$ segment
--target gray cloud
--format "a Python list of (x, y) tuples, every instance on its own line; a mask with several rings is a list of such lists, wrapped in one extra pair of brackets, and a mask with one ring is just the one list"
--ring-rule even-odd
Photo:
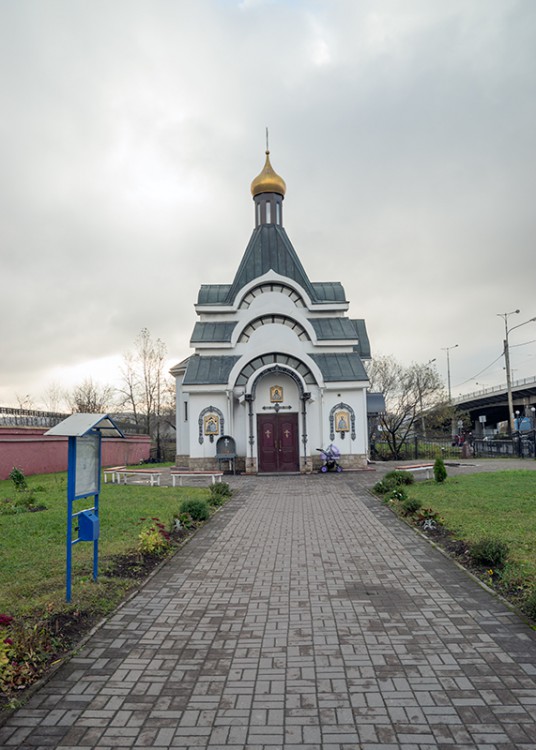
[[(17, 0), (0, 5), (0, 339), (2, 343), (0, 403), (13, 403), (16, 392), (31, 392), (37, 402), (52, 372), (124, 352), (144, 325), (167, 343), (171, 358), (184, 358), (195, 317), (193, 306), (200, 283), (231, 281), (254, 224), (249, 184), (263, 165), (264, 127), (269, 124), (273, 165), (286, 179), (285, 226), (312, 280), (343, 280), (354, 316), (367, 318), (373, 351), (392, 354), (407, 362), (437, 359), (440, 372), (445, 370), (443, 347), (460, 343), (452, 358), (453, 384), (461, 383), (478, 372), (500, 353), (504, 326), (496, 314), (521, 307), (520, 322), (534, 315), (534, 174), (536, 7), (530, 0), (452, 0), (448, 4), (423, 0), (281, 2), (199, 0), (195, 3), (127, 0), (83, 2)], [(516, 378), (534, 373), (534, 343), (512, 352)], [(536, 337), (529, 326), (514, 334), (516, 344)], [(501, 361), (487, 373), (490, 383), (502, 380)]]

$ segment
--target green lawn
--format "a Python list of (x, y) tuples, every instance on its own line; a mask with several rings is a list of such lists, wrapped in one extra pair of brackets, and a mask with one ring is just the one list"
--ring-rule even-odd
[[(47, 505), (46, 511), (0, 516), (0, 612), (18, 615), (44, 608), (51, 610), (60, 607), (65, 595), (66, 517), (67, 513), (66, 488), (66, 473), (28, 477), (28, 484), (34, 495), (36, 504)], [(179, 503), (186, 497), (208, 497), (208, 490), (201, 488), (177, 488), (106, 484), (102, 483), (100, 498), (101, 537), (99, 543), (100, 561), (99, 572), (106, 569), (106, 562), (110, 557), (136, 549), (144, 518), (148, 524), (154, 516), (167, 525), (178, 510)], [(105, 585), (95, 586), (91, 580), (93, 544), (80, 543), (73, 546), (73, 606), (91, 607), (93, 598), (105, 599), (108, 595)], [(13, 484), (10, 480), (0, 481), (0, 502), (16, 495)], [(115, 591), (111, 597), (115, 604), (132, 581), (115, 581)], [(75, 510), (81, 510), (92, 505), (92, 498), (75, 502)], [(97, 609), (108, 607), (101, 601), (94, 604)]]
[(431, 507), (445, 519), (445, 526), (456, 533), (457, 538), (473, 542), (488, 536), (506, 541), (510, 549), (509, 560), (529, 582), (536, 583), (536, 471), (502, 471), (500, 472), (475, 474), (448, 478), (444, 484), (438, 484), (432, 480), (418, 481), (408, 488), (408, 494), (419, 499), (424, 507)]

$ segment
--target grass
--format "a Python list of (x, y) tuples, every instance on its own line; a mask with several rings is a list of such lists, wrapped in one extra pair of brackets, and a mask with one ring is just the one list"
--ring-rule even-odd
[(431, 480), (411, 485), (410, 494), (421, 501), (423, 507), (431, 507), (443, 517), (447, 528), (454, 532), (457, 538), (470, 542), (475, 542), (485, 537), (492, 537), (506, 542), (509, 547), (509, 563), (516, 568), (529, 585), (536, 586), (536, 472), (522, 470), (472, 474), (467, 476), (450, 477), (441, 485)]
[[(30, 476), (27, 483), (35, 498), (35, 503), (47, 505), (46, 511), (11, 515), (0, 515), (0, 612), (18, 616), (38, 610), (60, 609), (65, 605), (66, 509), (66, 473)], [(101, 534), (99, 544), (99, 576), (112, 556), (125, 554), (136, 549), (139, 534), (144, 524), (157, 517), (167, 526), (184, 498), (207, 498), (209, 493), (205, 488), (179, 488), (108, 484), (102, 483), (100, 498), (100, 514)], [(96, 586), (92, 580), (92, 564), (93, 544), (80, 542), (73, 547), (73, 606), (95, 609), (103, 613), (114, 607), (133, 581), (104, 581)], [(12, 481), (0, 481), (0, 502), (7, 497), (13, 498), (16, 494)], [(92, 506), (92, 498), (75, 502), (75, 511)]]
[[(184, 500), (210, 500), (212, 509), (216, 506), (210, 489), (185, 487), (156, 487), (102, 483), (99, 510), (101, 530), (99, 545), (99, 575), (96, 583), (92, 579), (93, 543), (79, 543), (73, 546), (73, 582), (71, 603), (65, 603), (66, 532), (67, 518), (66, 473), (28, 477), (28, 492), (18, 492), (11, 480), (0, 481), (0, 523), (0, 711), (20, 703), (21, 691), (47, 672), (51, 665), (59, 662), (99, 619), (115, 610), (127, 593), (139, 584), (159, 562), (187, 538), (197, 523), (179, 507)], [(93, 497), (75, 502), (74, 512), (93, 506)], [(181, 519), (182, 527), (168, 534), (175, 514)], [(27, 507), (47, 506), (45, 511), (25, 512)], [(140, 546), (140, 532), (148, 529), (143, 550)]]

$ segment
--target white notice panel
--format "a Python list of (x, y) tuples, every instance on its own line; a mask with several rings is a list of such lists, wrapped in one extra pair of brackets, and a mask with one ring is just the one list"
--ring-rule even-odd
[(91, 494), (97, 494), (99, 486), (99, 452), (100, 448), (98, 435), (90, 435), (76, 438), (76, 469), (75, 496), (78, 497)]

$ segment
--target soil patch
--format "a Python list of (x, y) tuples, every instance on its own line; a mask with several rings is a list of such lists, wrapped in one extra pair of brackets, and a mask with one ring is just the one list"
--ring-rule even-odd
[(141, 580), (147, 577), (163, 560), (162, 556), (149, 554), (143, 555), (134, 552), (129, 554), (114, 556), (108, 559), (103, 575), (127, 579)]

